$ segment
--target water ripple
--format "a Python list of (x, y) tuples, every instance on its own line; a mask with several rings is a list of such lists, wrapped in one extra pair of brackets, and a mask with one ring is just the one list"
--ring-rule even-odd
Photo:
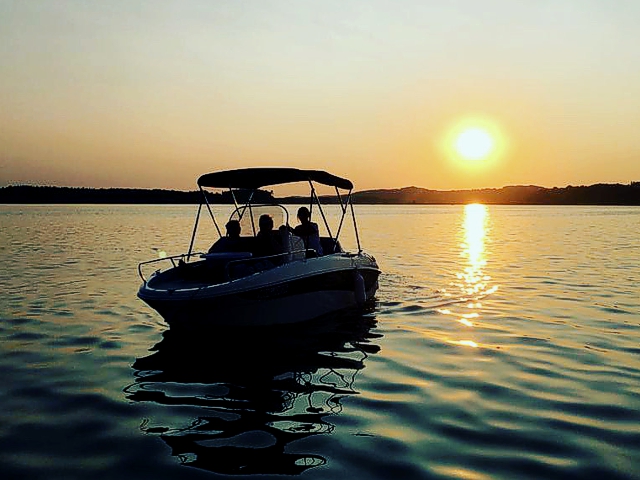
[[(156, 254), (150, 246), (177, 253), (186, 246), (194, 215), (188, 206), (0, 206), (0, 378), (0, 475), (3, 479), (74, 478), (211, 478), (211, 473), (246, 477), (303, 474), (306, 478), (509, 479), (640, 479), (640, 302), (640, 251), (637, 247), (640, 208), (561, 207), (358, 206), (362, 242), (383, 268), (376, 312), (355, 322), (321, 324), (312, 329), (272, 333), (210, 332), (194, 339), (174, 335), (159, 316), (136, 299), (135, 263)], [(207, 249), (211, 231), (196, 242)]]

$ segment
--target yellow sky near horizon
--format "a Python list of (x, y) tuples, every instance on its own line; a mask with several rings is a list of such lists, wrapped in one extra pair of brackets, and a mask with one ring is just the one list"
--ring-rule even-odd
[[(28, 1), (0, 0), (0, 185), (23, 183), (79, 186), (193, 189), (198, 176), (208, 171), (247, 166), (282, 166), (323, 169), (351, 179), (357, 190), (415, 186), (446, 190), (525, 184), (557, 186), (640, 180), (640, 29), (640, 3), (631, 1), (532, 0), (523, 2), (458, 0), (449, 2), (399, 1), (216, 1)], [(489, 123), (502, 148), (484, 161), (462, 162), (449, 147), (451, 134), (460, 124)]]

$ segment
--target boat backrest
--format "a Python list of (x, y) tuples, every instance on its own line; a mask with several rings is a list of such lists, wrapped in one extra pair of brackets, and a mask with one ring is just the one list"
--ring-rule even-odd
[(208, 252), (213, 253), (220, 253), (232, 251), (235, 252), (249, 252), (255, 255), (256, 245), (256, 239), (253, 237), (241, 237), (234, 241), (233, 248), (229, 248), (229, 243), (227, 237), (222, 237), (215, 242)]
[[(259, 250), (258, 239), (250, 236), (240, 237), (234, 245), (232, 251), (237, 252), (250, 252), (255, 258), (258, 250)], [(324, 255), (335, 253), (343, 252), (340, 242), (328, 237), (320, 237), (320, 242)], [(223, 236), (223, 238), (216, 241), (210, 250), (211, 253), (221, 253), (231, 251), (227, 248), (227, 244)]]
[(341, 246), (339, 241), (333, 239), (329, 237), (320, 237), (320, 242), (324, 255), (335, 253), (339, 253), (344, 251)]

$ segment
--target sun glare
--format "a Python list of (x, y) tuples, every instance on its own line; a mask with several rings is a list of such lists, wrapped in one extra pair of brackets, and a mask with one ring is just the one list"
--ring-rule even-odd
[(466, 172), (482, 170), (493, 168), (504, 159), (508, 148), (507, 138), (497, 122), (488, 117), (481, 114), (459, 118), (452, 123), (446, 126), (440, 141), (440, 150), (445, 157), (453, 161)]
[(494, 148), (494, 142), (491, 136), (486, 130), (479, 128), (467, 128), (460, 133), (456, 138), (455, 143), (455, 150), (461, 157), (467, 160), (481, 160), (490, 155)]

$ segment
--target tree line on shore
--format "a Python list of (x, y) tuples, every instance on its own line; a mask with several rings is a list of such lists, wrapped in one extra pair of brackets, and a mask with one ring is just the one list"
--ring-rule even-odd
[(573, 186), (548, 188), (537, 186), (511, 186), (496, 188), (444, 191), (430, 190), (414, 187), (410, 187), (394, 190), (375, 190), (359, 192), (354, 194), (356, 203), (375, 204), (464, 204), (473, 203), (496, 204), (540, 205), (640, 205), (640, 182), (632, 182), (628, 184), (597, 184), (586, 186)]
[[(496, 204), (538, 205), (640, 205), (640, 182), (632, 182), (628, 184), (597, 184), (586, 186), (573, 186), (548, 188), (536, 186), (510, 186), (499, 188), (443, 191), (412, 187), (393, 189), (370, 190), (352, 193), (355, 204), (462, 204), (473, 203)], [(200, 202), (202, 198), (200, 191), (185, 191), (154, 189), (96, 188), (19, 185), (0, 187), (0, 203), (8, 204), (196, 204)], [(253, 196), (254, 203), (270, 203), (274, 201), (282, 203), (308, 203), (308, 197), (293, 197), (275, 198), (271, 191), (259, 190)], [(233, 199), (229, 191), (219, 193), (207, 192), (207, 200), (213, 204), (222, 204), (233, 203)], [(234, 191), (237, 202), (243, 203), (248, 198), (249, 192), (245, 190)], [(338, 199), (334, 196), (321, 197), (327, 203), (337, 203)]]
[[(46, 186), (15, 185), (0, 188), (0, 203), (11, 204), (198, 204), (202, 199), (201, 191), (186, 191), (155, 189), (112, 188), (97, 188)], [(207, 199), (211, 204), (226, 204), (233, 203), (233, 198), (229, 191), (219, 193), (206, 191)], [(274, 199), (270, 192), (259, 190), (253, 195), (253, 201), (260, 203), (269, 203)], [(245, 202), (251, 192), (244, 190), (239, 190), (234, 192), (237, 202)]]

